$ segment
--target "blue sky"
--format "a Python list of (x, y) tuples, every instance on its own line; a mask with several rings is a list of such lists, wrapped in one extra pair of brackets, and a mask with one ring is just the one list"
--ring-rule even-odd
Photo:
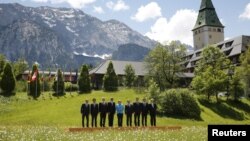
[[(82, 10), (86, 13), (96, 17), (104, 21), (106, 20), (115, 19), (123, 22), (133, 29), (150, 38), (162, 42), (167, 42), (173, 40), (179, 40), (185, 43), (192, 45), (192, 34), (191, 30), (194, 25), (201, 1), (202, 0), (132, 0), (0, 0), (0, 3), (10, 3), (17, 2), (23, 5), (35, 7), (40, 6), (62, 7), (66, 7), (77, 8)], [(215, 7), (218, 15), (222, 22), (225, 26), (225, 38), (230, 38), (241, 35), (250, 35), (250, 0), (212, 0)]]

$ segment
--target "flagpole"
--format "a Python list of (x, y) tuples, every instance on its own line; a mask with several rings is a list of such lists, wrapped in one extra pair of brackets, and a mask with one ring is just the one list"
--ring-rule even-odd
[(27, 83), (27, 94), (29, 97), (30, 89), (30, 71), (29, 69), (27, 80), (28, 78)]
[(58, 68), (57, 70), (57, 97), (58, 95)]
[(44, 81), (45, 81), (44, 74), (44, 69), (43, 71), (43, 94), (44, 92), (44, 86), (45, 82)]
[(71, 68), (70, 70), (70, 96), (71, 94), (72, 87), (72, 83), (71, 80), (72, 82), (71, 76), (72, 78)]
[(38, 69), (36, 72), (36, 92), (35, 95), (36, 93), (35, 97), (37, 97), (37, 81)]

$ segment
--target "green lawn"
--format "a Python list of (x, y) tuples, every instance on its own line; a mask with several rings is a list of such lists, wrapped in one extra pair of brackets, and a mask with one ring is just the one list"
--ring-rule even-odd
[[(102, 97), (104, 97), (108, 100), (112, 97), (114, 97), (115, 101), (122, 100), (123, 104), (128, 99), (133, 101), (137, 97), (145, 97), (145, 94), (138, 94), (133, 90), (123, 89), (115, 93), (108, 93), (101, 91), (94, 91), (90, 94), (86, 94), (78, 95), (77, 93), (67, 94), (64, 96), (59, 98), (51, 96), (48, 92), (44, 94), (37, 100), (28, 99), (25, 93), (19, 93), (14, 97), (8, 99), (1, 97), (0, 108), (0, 139), (7, 140), (77, 140), (100, 140), (104, 138), (106, 140), (144, 140), (174, 140), (172, 139), (181, 140), (206, 140), (207, 132), (207, 124), (250, 124), (250, 115), (249, 110), (250, 104), (249, 100), (244, 100), (239, 104), (235, 104), (232, 102), (224, 102), (223, 105), (214, 106), (214, 104), (209, 105), (201, 102), (199, 104), (202, 110), (201, 116), (202, 120), (200, 121), (185, 119), (181, 119), (166, 117), (157, 117), (157, 126), (180, 126), (183, 128), (179, 131), (150, 131), (146, 130), (124, 131), (116, 131), (112, 130), (108, 131), (94, 132), (69, 133), (67, 129), (70, 127), (81, 127), (81, 120), (80, 107), (85, 98), (90, 100), (95, 97), (99, 103)], [(243, 114), (244, 119), (237, 118), (238, 116), (234, 114), (234, 111)], [(115, 118), (115, 126), (117, 125), (116, 116)], [(120, 135), (120, 139), (115, 137)], [(124, 125), (125, 123), (125, 117), (124, 119)]]

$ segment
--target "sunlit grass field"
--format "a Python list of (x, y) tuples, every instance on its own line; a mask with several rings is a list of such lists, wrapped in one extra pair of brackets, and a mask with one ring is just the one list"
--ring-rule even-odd
[[(243, 99), (243, 106), (230, 106), (230, 103), (223, 103), (225, 106), (218, 110), (211, 106), (199, 103), (202, 110), (200, 121), (187, 119), (168, 117), (157, 117), (157, 126), (181, 126), (182, 130), (168, 130), (164, 131), (160, 130), (150, 130), (146, 129), (142, 130), (127, 130), (123, 131), (115, 130), (109, 130), (89, 132), (69, 132), (68, 128), (77, 127), (81, 127), (81, 121), (80, 106), (85, 99), (92, 100), (92, 98), (97, 98), (98, 103), (102, 97), (105, 97), (107, 102), (112, 96), (117, 101), (121, 99), (124, 105), (127, 99), (133, 101), (137, 97), (141, 98), (146, 97), (146, 93), (137, 93), (132, 89), (122, 89), (117, 92), (111, 93), (100, 91), (94, 91), (90, 94), (82, 94), (72, 93), (71, 96), (68, 92), (65, 96), (59, 97), (54, 97), (51, 93), (47, 92), (41, 95), (38, 100), (29, 99), (25, 93), (19, 93), (15, 96), (10, 98), (0, 98), (0, 140), (58, 140), (91, 140), (124, 141), (139, 141), (143, 140), (147, 141), (156, 140), (154, 141), (175, 140), (207, 140), (207, 124), (250, 124), (250, 113), (248, 109), (250, 106), (249, 100)], [(238, 111), (244, 115), (244, 119), (240, 120), (236, 118), (238, 116), (231, 113)], [(117, 126), (117, 119), (115, 116), (115, 126)], [(125, 116), (124, 118), (123, 124), (125, 127)], [(225, 110), (227, 112), (220, 112), (220, 110)], [(149, 116), (148, 118), (148, 125), (149, 123)]]

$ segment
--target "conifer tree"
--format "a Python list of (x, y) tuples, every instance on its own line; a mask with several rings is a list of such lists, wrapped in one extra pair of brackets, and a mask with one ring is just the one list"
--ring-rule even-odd
[(40, 96), (41, 92), (40, 87), (40, 79), (39, 75), (38, 66), (37, 64), (34, 64), (32, 68), (31, 79), (29, 82), (30, 86), (29, 85), (29, 90), (28, 95), (34, 97), (32, 98), (36, 99)]
[(15, 76), (14, 76), (12, 68), (10, 64), (11, 63), (6, 63), (3, 70), (1, 82), (1, 88), (3, 92), (2, 95), (6, 96), (10, 96), (14, 93), (11, 93), (14, 91), (16, 84)]
[(79, 92), (82, 93), (87, 93), (91, 92), (90, 79), (88, 68), (88, 67), (87, 65), (83, 65), (81, 68), (81, 70), (80, 75), (78, 80)]
[(117, 91), (118, 89), (118, 78), (113, 67), (113, 65), (111, 61), (110, 62), (108, 66), (106, 74), (105, 74), (103, 79), (104, 83), (103, 81), (104, 85), (104, 90), (107, 91)]
[(65, 88), (64, 81), (62, 73), (60, 69), (58, 69), (57, 74), (55, 77), (55, 78), (52, 88), (53, 86), (54, 93), (55, 91), (55, 96), (61, 96), (65, 94)]

